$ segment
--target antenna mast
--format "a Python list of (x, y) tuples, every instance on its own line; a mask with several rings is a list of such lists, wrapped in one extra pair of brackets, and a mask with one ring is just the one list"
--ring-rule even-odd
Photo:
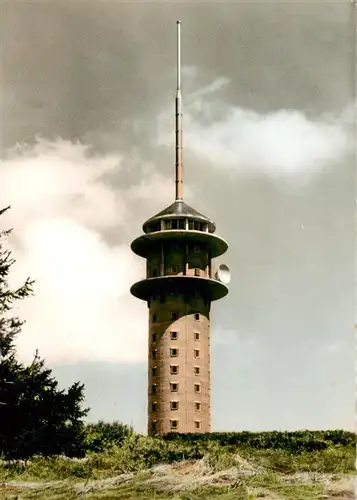
[(180, 35), (181, 21), (177, 21), (177, 87), (175, 103), (175, 113), (176, 143), (176, 163), (175, 194), (176, 201), (183, 200), (183, 177), (182, 154), (182, 112), (181, 89), (181, 37)]

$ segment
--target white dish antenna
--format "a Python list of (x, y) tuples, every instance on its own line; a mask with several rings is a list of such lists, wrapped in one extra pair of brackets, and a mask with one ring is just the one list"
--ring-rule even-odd
[(227, 284), (229, 283), (231, 278), (231, 274), (230, 270), (228, 266), (224, 264), (220, 264), (214, 276), (217, 280), (223, 282), (221, 283)]

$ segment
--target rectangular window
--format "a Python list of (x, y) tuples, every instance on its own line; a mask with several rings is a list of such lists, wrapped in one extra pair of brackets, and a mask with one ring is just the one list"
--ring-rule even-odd
[(170, 386), (171, 392), (178, 392), (178, 383), (171, 383)]
[(157, 376), (157, 367), (153, 367), (152, 370), (152, 375), (153, 377)]
[(201, 403), (199, 402), (195, 402), (195, 409), (196, 411), (200, 411), (201, 407)]
[(178, 332), (176, 331), (172, 331), (171, 330), (170, 335), (171, 340), (177, 340), (178, 338)]
[(194, 221), (190, 220), (189, 220), (188, 224), (189, 228), (189, 230), (194, 230)]
[(173, 357), (177, 357), (178, 355), (178, 349), (176, 348), (171, 348), (170, 351), (170, 356)]
[(171, 221), (171, 227), (173, 230), (178, 229), (179, 225), (179, 221), (175, 219)]
[(179, 372), (179, 366), (177, 365), (171, 365), (170, 368), (170, 373), (173, 374), (178, 374)]
[(157, 402), (153, 402), (152, 405), (152, 412), (156, 412), (157, 410)]
[(171, 221), (165, 221), (165, 230), (170, 230), (171, 228)]
[(195, 429), (200, 429), (201, 427), (201, 422), (199, 421), (195, 421)]
[(170, 409), (173, 410), (178, 410), (179, 406), (179, 402), (177, 401), (171, 401), (170, 404)]
[(178, 225), (179, 229), (185, 229), (185, 219), (179, 219), (178, 221)]
[(157, 322), (157, 314), (153, 314), (152, 318), (152, 322), (154, 323)]
[(199, 268), (195, 268), (195, 276), (200, 276), (200, 269)]
[(155, 433), (157, 432), (157, 421), (155, 420), (156, 421), (152, 421), (151, 428), (152, 428), (152, 432)]
[(199, 321), (200, 320), (200, 316), (199, 313), (195, 313), (194, 317), (196, 321)]
[(201, 388), (200, 384), (195, 384), (194, 387), (194, 389), (196, 393), (200, 393), (201, 392)]
[(152, 334), (152, 342), (155, 343), (157, 338), (157, 335), (156, 334)]
[(200, 350), (198, 349), (194, 349), (194, 356), (195, 358), (199, 358), (200, 356)]
[(199, 341), (200, 339), (200, 333), (198, 332), (194, 332), (194, 335), (195, 341)]
[(194, 368), (194, 373), (195, 375), (199, 375), (200, 373), (200, 367), (196, 366)]
[(171, 420), (170, 423), (171, 430), (177, 430), (178, 428), (178, 421), (176, 420)]
[(171, 319), (174, 321), (176, 321), (178, 318), (179, 317), (178, 312), (171, 312)]
[(169, 273), (171, 274), (175, 274), (179, 272), (179, 266), (177, 265), (170, 265), (169, 268)]
[(155, 360), (156, 360), (157, 356), (157, 351), (155, 348), (152, 352), (152, 359)]
[(156, 394), (157, 389), (157, 385), (156, 384), (152, 384), (152, 394)]

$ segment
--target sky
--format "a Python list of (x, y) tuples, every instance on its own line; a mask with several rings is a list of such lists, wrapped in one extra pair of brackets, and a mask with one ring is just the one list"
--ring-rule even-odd
[(182, 55), (184, 200), (217, 223), (217, 233), (228, 241), (230, 250), (215, 263), (228, 263), (232, 273), (229, 296), (212, 305), (212, 389), (213, 431), (354, 428), (355, 343), (354, 248), (355, 173), (353, 114), (354, 84), (354, 10), (349, 2), (219, 2), (172, 2), (58, 1), (26, 2), (2, 0), (0, 8), (1, 83), (1, 136), (0, 197), (3, 205), (12, 207), (1, 219), (0, 228), (14, 227), (8, 243), (17, 261), (10, 281), (14, 287), (28, 276), (35, 280), (35, 296), (20, 303), (15, 312), (27, 321), (17, 341), (19, 359), (30, 363), (37, 348), (63, 388), (76, 381), (84, 382), (90, 420), (123, 421), (142, 433), (146, 431), (147, 351), (147, 305), (129, 294), (130, 285), (144, 276), (145, 262), (130, 251), (130, 242), (142, 232), (142, 223), (174, 201), (174, 122), (176, 19), (182, 20)]

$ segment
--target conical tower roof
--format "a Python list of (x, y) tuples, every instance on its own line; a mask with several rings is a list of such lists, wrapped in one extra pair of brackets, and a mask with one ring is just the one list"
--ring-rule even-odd
[(153, 222), (157, 221), (161, 219), (180, 218), (188, 218), (202, 222), (207, 223), (210, 234), (214, 232), (216, 228), (215, 223), (204, 215), (198, 212), (198, 211), (191, 207), (181, 200), (177, 200), (166, 208), (149, 219), (143, 224), (143, 228), (144, 232), (147, 232), (148, 226)]

